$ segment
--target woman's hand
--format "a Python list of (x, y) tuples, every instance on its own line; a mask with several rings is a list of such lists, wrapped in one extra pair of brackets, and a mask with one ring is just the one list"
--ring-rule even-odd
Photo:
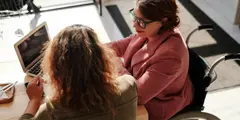
[(38, 76), (34, 78), (33, 81), (30, 82), (27, 88), (27, 93), (30, 100), (31, 101), (37, 101), (41, 102), (42, 98), (43, 90), (43, 80), (39, 78), (41, 77)]
[(25, 111), (25, 113), (32, 114), (34, 116), (38, 110), (40, 106), (42, 100), (43, 88), (43, 80), (39, 78), (41, 77), (38, 76), (34, 78), (33, 81), (32, 81), (28, 84), (27, 91), (26, 91), (28, 96), (30, 100), (28, 104), (28, 106)]

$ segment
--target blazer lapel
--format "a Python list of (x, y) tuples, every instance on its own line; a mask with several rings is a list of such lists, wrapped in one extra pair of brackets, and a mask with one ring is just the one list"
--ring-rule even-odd
[(136, 37), (135, 39), (131, 41), (124, 55), (125, 63), (124, 61), (125, 65), (123, 66), (128, 67), (130, 67), (132, 60), (133, 57), (136, 52), (140, 50), (138, 49), (141, 49), (142, 46), (147, 39), (146, 37)]
[[(137, 64), (143, 61), (145, 61), (152, 56), (153, 56), (157, 48), (164, 42), (165, 42), (166, 38), (167, 40), (169, 35), (170, 36), (172, 33), (172, 31), (168, 31), (166, 32), (165, 32), (153, 38), (150, 38), (149, 42), (138, 50), (134, 55), (132, 58), (131, 64), (131, 68), (132, 67)], [(146, 40), (141, 43), (141, 44), (145, 44), (144, 43)]]

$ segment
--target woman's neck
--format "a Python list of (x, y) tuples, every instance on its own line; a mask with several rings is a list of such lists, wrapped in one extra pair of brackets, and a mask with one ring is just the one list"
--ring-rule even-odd
[(155, 38), (159, 35), (153, 35), (155, 36), (151, 36), (147, 37), (148, 40), (146, 41), (150, 42), (154, 40), (155, 40)]

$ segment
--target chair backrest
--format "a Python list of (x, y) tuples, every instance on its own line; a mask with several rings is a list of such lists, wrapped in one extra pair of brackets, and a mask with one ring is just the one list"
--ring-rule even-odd
[(206, 89), (209, 85), (211, 81), (211, 76), (206, 76), (210, 67), (209, 66), (207, 62), (199, 55), (194, 51), (192, 49), (188, 48), (189, 56), (189, 68), (188, 73), (190, 77), (193, 87), (193, 92), (194, 96), (191, 104), (187, 106), (183, 109), (173, 116), (173, 118), (179, 115), (190, 112), (195, 111), (201, 111), (205, 108), (204, 107), (203, 105), (206, 97), (207, 92)]
[(204, 108), (203, 103), (204, 105), (204, 102), (207, 92), (206, 90), (210, 83), (211, 79), (211, 77), (206, 77), (206, 75), (210, 67), (209, 66), (207, 62), (199, 55), (194, 51), (192, 49), (188, 48), (189, 54), (189, 71), (188, 71), (191, 81), (193, 85), (194, 91), (194, 97), (192, 102), (188, 107), (188, 109), (195, 110), (203, 110)]

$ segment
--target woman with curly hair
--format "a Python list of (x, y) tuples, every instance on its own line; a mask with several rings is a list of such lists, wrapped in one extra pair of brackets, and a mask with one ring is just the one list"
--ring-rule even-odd
[(67, 27), (57, 34), (51, 42), (47, 45), (42, 63), (43, 74), (49, 76), (49, 89), (45, 92), (49, 99), (39, 108), (41, 103), (43, 90), (43, 83), (38, 76), (27, 86), (27, 93), (30, 100), (28, 106), (20, 120), (30, 119), (39, 120), (90, 120), (136, 120), (137, 94), (137, 90), (135, 80), (132, 76), (125, 74), (121, 75), (117, 74), (118, 67), (114, 65), (115, 57), (112, 50), (100, 43), (94, 31), (89, 27), (81, 25), (73, 25), (68, 27)]

